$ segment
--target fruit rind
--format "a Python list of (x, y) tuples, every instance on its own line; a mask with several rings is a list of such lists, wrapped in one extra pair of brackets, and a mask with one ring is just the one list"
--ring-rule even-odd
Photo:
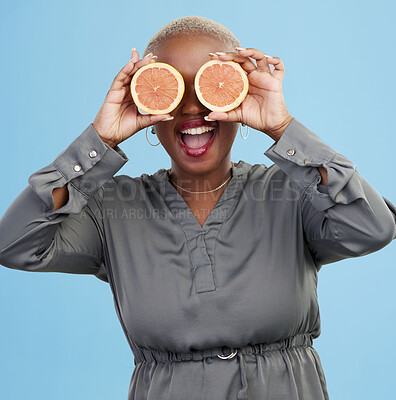
[[(141, 110), (149, 114), (155, 115), (159, 115), (168, 114), (178, 106), (184, 94), (185, 88), (184, 80), (180, 72), (170, 65), (165, 63), (159, 62), (153, 62), (155, 63), (150, 63), (138, 69), (133, 76), (130, 85), (131, 94), (134, 101), (137, 107)], [(159, 110), (150, 109), (140, 102), (136, 90), (136, 82), (141, 73), (148, 69), (154, 68), (156, 67), (160, 67), (164, 68), (173, 73), (179, 83), (179, 91), (177, 96), (174, 101), (167, 109)]]
[[(237, 63), (233, 61), (209, 60), (201, 66), (196, 74), (194, 83), (195, 87), (195, 91), (198, 98), (201, 103), (206, 107), (212, 111), (217, 112), (225, 112), (230, 111), (234, 109), (240, 105), (245, 98), (248, 92), (249, 86), (249, 82), (246, 74), (242, 67)], [(219, 107), (207, 102), (203, 97), (200, 91), (199, 85), (199, 81), (200, 77), (205, 69), (209, 66), (216, 64), (228, 64), (233, 66), (233, 67), (241, 72), (241, 76), (244, 82), (244, 89), (234, 103), (221, 107)]]

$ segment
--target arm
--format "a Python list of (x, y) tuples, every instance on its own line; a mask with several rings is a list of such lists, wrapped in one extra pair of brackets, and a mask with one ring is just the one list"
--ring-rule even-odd
[[(297, 120), (293, 118), (277, 141), (264, 153), (286, 173), (300, 188), (300, 204), (306, 241), (312, 255), (318, 266), (340, 260), (345, 258), (365, 255), (380, 249), (392, 241), (396, 236), (396, 208), (390, 201), (381, 197), (360, 175), (351, 161), (331, 148), (312, 132)], [(324, 176), (319, 171), (320, 166), (326, 171), (327, 179), (326, 185), (320, 183)]]
[(156, 115), (141, 115), (136, 106), (131, 100), (130, 92), (124, 89), (130, 85), (133, 74), (141, 67), (155, 60), (147, 56), (140, 60), (138, 52), (133, 48), (131, 60), (122, 68), (114, 79), (103, 104), (93, 121), (80, 136), (75, 139), (67, 149), (56, 158), (54, 162), (31, 175), (28, 180), (29, 186), (15, 199), (0, 221), (0, 264), (10, 268), (32, 271), (51, 271), (71, 273), (94, 274), (105, 281), (102, 247), (103, 234), (101, 208), (103, 193), (103, 185), (129, 160), (117, 145), (142, 129), (165, 119), (170, 118), (170, 114)]
[(112, 148), (103, 142), (91, 123), (52, 163), (31, 175), (28, 180), (29, 184), (12, 203), (0, 220), (0, 263), (9, 268), (28, 271), (60, 272), (84, 274), (93, 274), (103, 280), (107, 280), (103, 268), (103, 255), (102, 251), (103, 233), (101, 221), (102, 185), (116, 173), (128, 160), (126, 156), (118, 146)]

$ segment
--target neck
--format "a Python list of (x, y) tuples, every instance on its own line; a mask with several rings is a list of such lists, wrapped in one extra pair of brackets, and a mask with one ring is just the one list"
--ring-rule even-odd
[(215, 189), (226, 181), (228, 182), (218, 190), (208, 193), (190, 193), (182, 190), (176, 187), (176, 188), (183, 197), (187, 197), (191, 199), (201, 199), (204, 197), (208, 200), (208, 196), (213, 197), (213, 199), (217, 198), (224, 190), (228, 183), (231, 176), (231, 168), (234, 163), (231, 163), (230, 157), (226, 157), (217, 168), (211, 171), (194, 171), (193, 173), (182, 169), (172, 161), (172, 166), (169, 172), (171, 183), (175, 184), (175, 183), (184, 189), (194, 192), (203, 192)]

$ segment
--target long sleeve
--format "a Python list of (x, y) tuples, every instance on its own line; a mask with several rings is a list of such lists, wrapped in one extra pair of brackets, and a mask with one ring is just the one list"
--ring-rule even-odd
[[(308, 247), (319, 269), (321, 265), (334, 262), (345, 258), (361, 256), (377, 251), (391, 242), (396, 236), (396, 208), (390, 201), (380, 196), (360, 175), (352, 162), (326, 144), (315, 134), (294, 118), (287, 127), (278, 141), (271, 146), (264, 154), (269, 158), (292, 180), (296, 183), (300, 190), (300, 204), (304, 231)], [(320, 165), (326, 169), (329, 181), (327, 186), (320, 184), (321, 178), (318, 168)]]
[[(52, 163), (32, 174), (28, 179), (28, 185), (11, 204), (0, 221), (0, 263), (6, 267), (19, 270), (45, 272), (59, 272), (79, 274), (92, 274), (104, 281), (108, 281), (103, 264), (103, 243), (102, 212), (103, 184), (112, 177), (129, 159), (118, 146), (113, 149), (102, 141), (91, 123)], [(66, 184), (69, 192), (68, 203), (54, 211), (54, 200), (52, 194), (54, 188), (61, 187)]]

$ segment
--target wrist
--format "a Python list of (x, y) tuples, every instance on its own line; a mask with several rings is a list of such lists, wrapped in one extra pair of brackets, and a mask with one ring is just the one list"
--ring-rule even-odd
[(104, 143), (108, 145), (112, 148), (114, 148), (118, 145), (117, 144), (108, 139), (106, 139), (102, 137), (99, 135), (101, 139)]
[(97, 128), (96, 128), (94, 123), (92, 123), (92, 125), (98, 135), (103, 142), (113, 148), (115, 148), (117, 145), (117, 143), (113, 142), (111, 139), (105, 138), (100, 134)]
[(295, 117), (293, 117), (289, 114), (279, 126), (273, 129), (265, 131), (265, 133), (277, 142), (280, 138), (287, 127), (293, 119)]

